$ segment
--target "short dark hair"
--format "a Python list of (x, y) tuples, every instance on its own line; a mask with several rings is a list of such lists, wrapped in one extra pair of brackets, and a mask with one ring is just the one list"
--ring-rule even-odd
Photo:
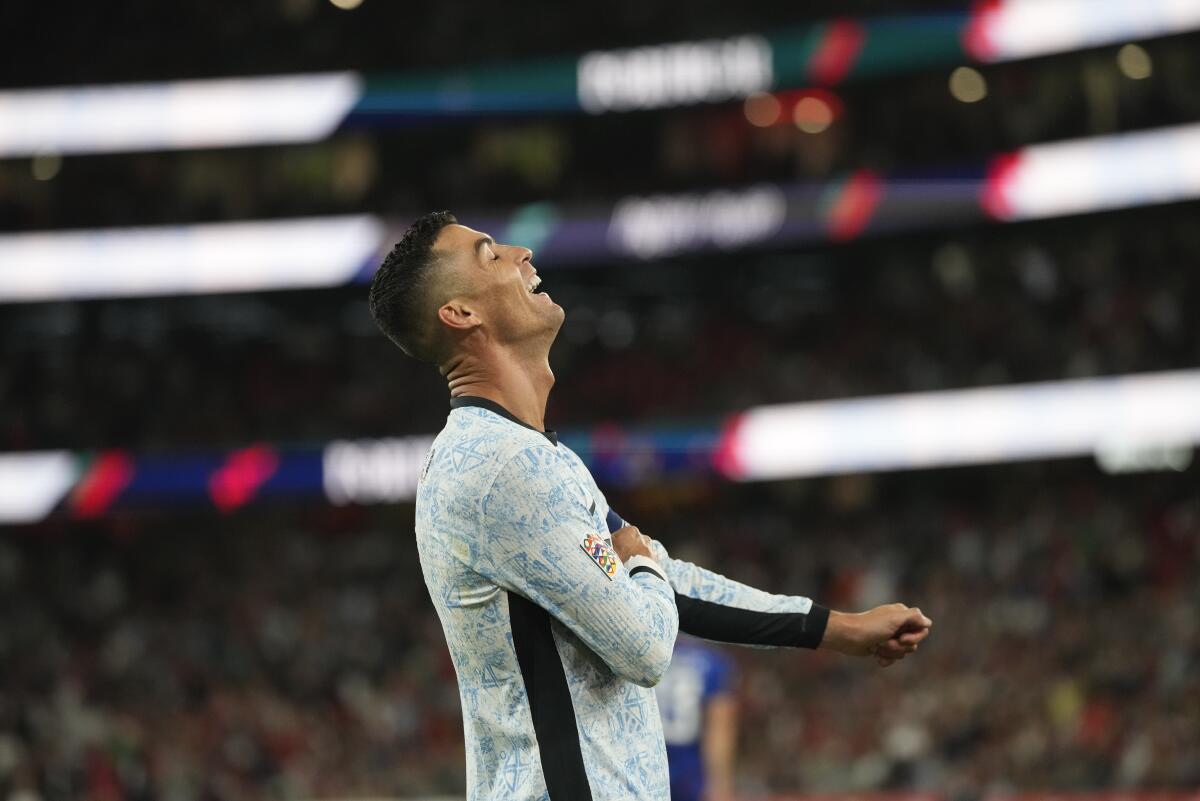
[(438, 363), (441, 357), (434, 326), (433, 309), (429, 308), (433, 269), (439, 260), (432, 247), (442, 229), (458, 221), (449, 211), (426, 213), (411, 224), (401, 239), (386, 256), (371, 282), (368, 302), (371, 315), (380, 329), (407, 354), (422, 361)]

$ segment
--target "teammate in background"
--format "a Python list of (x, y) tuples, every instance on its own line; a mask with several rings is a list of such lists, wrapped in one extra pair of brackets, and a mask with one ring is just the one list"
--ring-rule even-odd
[(662, 721), (669, 765), (671, 801), (732, 801), (738, 718), (738, 710), (734, 690), (736, 675), (732, 660), (717, 649), (687, 636), (681, 636), (677, 641), (672, 663), (663, 679), (655, 688)]
[(468, 801), (669, 801), (670, 791), (665, 744), (653, 688), (667, 670), (679, 630), (713, 641), (777, 647), (825, 648), (890, 664), (914, 652), (933, 624), (917, 609), (894, 603), (857, 614), (832, 611), (806, 597), (769, 594), (679, 559), (629, 525), (610, 536), (609, 505), (582, 461), (543, 422), (553, 378), (548, 355), (564, 319), (564, 310), (542, 292), (529, 249), (501, 244), (441, 212), (420, 217), (386, 258), (372, 282), (369, 303), (375, 322), (406, 353), (437, 365), (449, 384), (451, 410), (422, 467), (417, 493), (415, 531), (421, 567), (455, 666), (464, 718)]

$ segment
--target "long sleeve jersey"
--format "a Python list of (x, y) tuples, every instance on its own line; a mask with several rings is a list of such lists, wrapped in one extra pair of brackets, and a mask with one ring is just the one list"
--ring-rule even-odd
[(669, 781), (664, 740), (653, 687), (667, 670), (678, 630), (709, 639), (753, 645), (816, 647), (822, 636), (829, 611), (805, 598), (764, 593), (670, 556), (656, 541), (654, 560), (635, 556), (623, 564), (611, 547), (610, 527), (620, 523), (581, 460), (552, 434), (531, 428), (490, 400), (456, 397), (446, 425), (435, 440), (420, 474), (416, 506), (416, 538), (424, 578), (444, 631), (458, 681), (464, 721), (468, 801), (669, 801)]

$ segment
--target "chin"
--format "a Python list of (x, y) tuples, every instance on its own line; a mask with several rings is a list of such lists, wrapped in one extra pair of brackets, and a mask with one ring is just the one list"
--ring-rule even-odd
[(561, 307), (555, 304), (552, 310), (548, 310), (545, 317), (542, 337), (545, 336), (550, 346), (555, 341), (565, 319), (565, 312)]

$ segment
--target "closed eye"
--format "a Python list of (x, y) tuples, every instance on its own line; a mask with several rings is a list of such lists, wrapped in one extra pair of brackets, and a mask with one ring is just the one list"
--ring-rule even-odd
[(495, 241), (489, 236), (483, 236), (476, 240), (474, 245), (474, 249), (477, 254), (484, 251), (484, 247), (491, 256), (488, 260), (495, 260), (499, 258), (494, 249)]

